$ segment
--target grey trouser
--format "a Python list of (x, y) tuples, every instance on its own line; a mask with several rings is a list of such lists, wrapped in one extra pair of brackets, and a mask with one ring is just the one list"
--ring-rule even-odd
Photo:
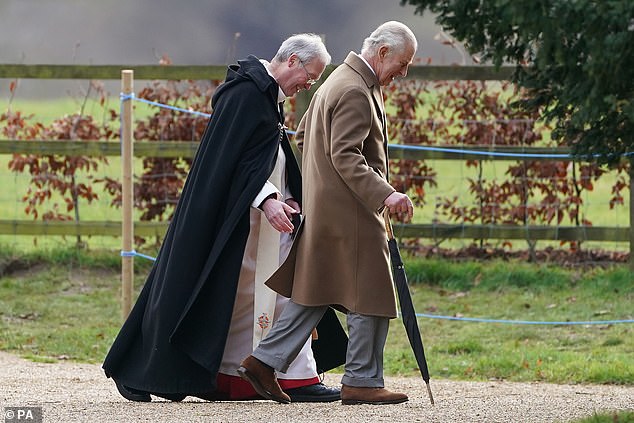
[[(383, 317), (362, 315), (357, 313), (347, 313), (347, 321), (349, 340), (346, 357), (345, 371), (341, 384), (357, 387), (384, 387), (383, 372), (383, 353), (389, 326), (389, 318)], [(259, 360), (281, 372), (285, 372), (298, 354), (311, 332), (317, 325), (326, 311), (328, 306), (303, 306), (290, 301), (286, 306), (269, 333), (260, 343), (252, 355)]]

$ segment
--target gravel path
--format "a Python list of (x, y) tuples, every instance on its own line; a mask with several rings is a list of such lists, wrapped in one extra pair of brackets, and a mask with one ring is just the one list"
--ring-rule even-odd
[[(0, 351), (0, 403), (2, 407), (27, 406), (42, 406), (44, 422), (284, 422), (405, 422), (563, 422), (589, 416), (596, 412), (612, 410), (634, 410), (634, 386), (574, 385), (559, 385), (539, 383), (479, 382), (460, 382), (432, 379), (431, 385), (436, 405), (431, 407), (423, 381), (416, 378), (387, 378), (386, 387), (409, 394), (410, 401), (404, 404), (381, 406), (344, 406), (339, 402), (327, 404), (298, 404), (282, 405), (267, 401), (229, 402), (205, 402), (190, 397), (180, 404), (160, 401), (149, 403), (131, 403), (119, 396), (112, 381), (106, 378), (98, 365), (61, 362), (52, 364), (34, 363)], [(327, 373), (325, 383), (338, 386), (340, 375)]]

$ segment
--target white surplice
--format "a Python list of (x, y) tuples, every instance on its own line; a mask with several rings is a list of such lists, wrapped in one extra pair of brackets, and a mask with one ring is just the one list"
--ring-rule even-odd
[[(279, 295), (264, 285), (265, 280), (275, 271), (288, 255), (292, 241), (289, 234), (279, 232), (272, 227), (261, 210), (256, 207), (272, 193), (279, 193), (278, 198), (286, 200), (290, 195), (286, 187), (285, 162), (286, 158), (280, 146), (275, 169), (267, 182), (254, 201), (250, 213), (250, 233), (246, 244), (231, 323), (220, 370), (224, 374), (237, 376), (236, 370), (243, 359), (249, 355), (270, 329), (272, 324), (289, 299)], [(298, 356), (285, 373), (278, 373), (279, 379), (308, 379), (317, 376), (316, 366), (311, 347), (311, 339), (309, 338)]]

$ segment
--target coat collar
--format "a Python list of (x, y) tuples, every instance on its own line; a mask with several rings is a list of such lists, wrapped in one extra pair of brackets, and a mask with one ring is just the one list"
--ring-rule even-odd
[(250, 54), (247, 59), (239, 60), (238, 63), (243, 74), (254, 81), (260, 90), (264, 92), (270, 90), (273, 84), (278, 85), (258, 58)]
[(350, 52), (344, 61), (345, 64), (349, 66), (362, 77), (368, 88), (376, 87), (380, 87), (378, 79), (374, 72), (373, 72), (362, 58), (354, 52)]
[(374, 72), (362, 58), (354, 52), (350, 52), (343, 63), (349, 66), (362, 77), (367, 86), (371, 91), (377, 108), (381, 111), (381, 119), (385, 128), (384, 105), (382, 90), (377, 76)]
[(250, 55), (245, 59), (239, 60), (237, 64), (229, 65), (225, 81), (217, 89), (212, 98), (212, 107), (214, 107), (218, 97), (231, 87), (246, 81), (252, 81), (259, 90), (270, 95), (272, 103), (277, 105), (277, 101), (279, 89), (277, 82), (268, 72), (264, 66), (257, 57)]

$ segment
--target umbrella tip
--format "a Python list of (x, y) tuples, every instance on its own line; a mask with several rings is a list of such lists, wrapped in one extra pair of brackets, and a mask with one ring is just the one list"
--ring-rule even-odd
[(435, 404), (434, 400), (433, 395), (430, 388), (429, 382), (426, 382), (426, 385), (428, 393), (429, 398), (432, 405), (436, 405)]

